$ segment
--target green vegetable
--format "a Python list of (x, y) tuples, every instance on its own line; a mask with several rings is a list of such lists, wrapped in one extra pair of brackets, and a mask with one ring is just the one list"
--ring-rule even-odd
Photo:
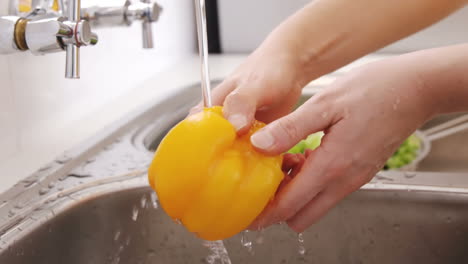
[(415, 135), (411, 135), (408, 139), (405, 140), (402, 144), (387, 162), (384, 169), (397, 169), (409, 164), (416, 158), (420, 149), (421, 145), (421, 140), (417, 137)]
[[(409, 164), (416, 159), (417, 156), (421, 147), (421, 141), (416, 135), (412, 135), (402, 143), (402, 144), (392, 156), (386, 163), (384, 167), (385, 170), (393, 169), (397, 169), (405, 166)], [(324, 132), (319, 132), (310, 135), (304, 140), (300, 141), (300, 142), (288, 151), (288, 153), (296, 154), (299, 153), (305, 153), (305, 149), (310, 149), (314, 150), (320, 145)]]
[(306, 149), (315, 149), (320, 145), (322, 137), (323, 137), (324, 133), (322, 132), (318, 132), (308, 136), (305, 140), (302, 140), (296, 145), (287, 152), (289, 153), (296, 154), (300, 153), (304, 153)]

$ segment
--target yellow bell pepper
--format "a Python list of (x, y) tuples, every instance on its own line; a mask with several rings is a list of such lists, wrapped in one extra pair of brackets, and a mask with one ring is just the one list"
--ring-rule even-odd
[(205, 240), (219, 240), (227, 238), (236, 234), (248, 227), (261, 212), (273, 197), (284, 175), (281, 170), (282, 156), (266, 156), (254, 150), (249, 141), (250, 135), (265, 125), (256, 121), (249, 133), (243, 136), (237, 136), (234, 127), (222, 116), (222, 107), (213, 107), (191, 116), (182, 121), (171, 130), (161, 142), (156, 152), (148, 174), (150, 185), (156, 192), (162, 207), (172, 219), (179, 221), (190, 231)]

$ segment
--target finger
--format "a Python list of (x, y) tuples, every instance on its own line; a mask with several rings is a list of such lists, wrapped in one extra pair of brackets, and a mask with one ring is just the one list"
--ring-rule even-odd
[(282, 171), (286, 173), (287, 173), (299, 163), (301, 159), (301, 155), (302, 156), (304, 155), (298, 154), (287, 153), (283, 156)]
[(287, 220), (295, 215), (310, 201), (319, 193), (325, 189), (332, 182), (337, 178), (345, 174), (350, 169), (352, 160), (350, 159), (350, 155), (347, 155), (343, 152), (336, 152), (336, 146), (341, 146), (346, 147), (340, 142), (339, 131), (334, 130), (324, 138), (321, 146), (310, 153), (307, 159), (298, 174), (279, 192), (274, 201), (274, 207), (264, 214), (261, 225), (266, 226), (279, 222)]
[(226, 119), (230, 121), (236, 129), (239, 134), (242, 134), (248, 131), (255, 119), (256, 113), (259, 107), (272, 104), (271, 98), (276, 98), (274, 92), (268, 94), (267, 90), (269, 87), (270, 83), (261, 78), (259, 79), (249, 80), (245, 80), (237, 84), (236, 89), (227, 96), (224, 102), (224, 108), (223, 112)]
[(327, 128), (333, 123), (335, 118), (334, 115), (322, 115), (326, 108), (321, 104), (315, 100), (312, 99), (290, 114), (271, 123), (256, 133), (251, 138), (251, 142), (253, 146), (262, 152), (273, 155), (283, 153), (289, 149), (312, 133), (325, 130)]
[(302, 168), (302, 167), (306, 160), (304, 155), (302, 154), (296, 154), (298, 161), (294, 164), (293, 165), (290, 170), (288, 175), (292, 178), (293, 178), (299, 173)]
[[(282, 166), (282, 170), (285, 174), (285, 176), (278, 187), (276, 193), (279, 193), (292, 179), (297, 173), (300, 169), (305, 161), (304, 155), (300, 154), (294, 154), (288, 153), (284, 155), (284, 157)], [(263, 220), (262, 219), (266, 217), (269, 213), (273, 209), (272, 204), (268, 204), (266, 208), (263, 211), (256, 219), (247, 229), (253, 230), (257, 230), (262, 227)]]
[(320, 193), (303, 208), (293, 217), (286, 221), (290, 228), (297, 232), (303, 232), (307, 228), (315, 223), (322, 217), (332, 208), (347, 195), (356, 190), (360, 188), (363, 183), (354, 184), (350, 184), (347, 182), (350, 177), (345, 176), (340, 179), (344, 180), (335, 181), (332, 185), (328, 186), (325, 190)]
[[(262, 213), (258, 218), (255, 224), (259, 228), (264, 228), (282, 221), (286, 221), (297, 213), (300, 209), (317, 195), (321, 191), (325, 188), (321, 180), (315, 175), (309, 175), (311, 169), (307, 169), (308, 165), (313, 158), (320, 159), (319, 149), (316, 149), (305, 162), (301, 169), (296, 176), (289, 181), (287, 185), (282, 187), (279, 191), (274, 200), (270, 204)], [(317, 174), (318, 175), (327, 170), (325, 169), (316, 168)], [(299, 186), (303, 184), (306, 186)]]
[(273, 105), (269, 105), (268, 107), (258, 107), (256, 115), (256, 119), (266, 123), (270, 123), (286, 115), (291, 113), (294, 109), (301, 94), (302, 90), (298, 89), (293, 89), (290, 93), (282, 97), (277, 103)]
[(247, 132), (251, 126), (255, 118), (255, 114), (257, 106), (257, 101), (258, 99), (254, 97), (252, 91), (248, 91), (246, 86), (240, 86), (226, 97), (224, 104), (223, 112), (224, 116), (235, 128), (238, 133), (242, 134)]

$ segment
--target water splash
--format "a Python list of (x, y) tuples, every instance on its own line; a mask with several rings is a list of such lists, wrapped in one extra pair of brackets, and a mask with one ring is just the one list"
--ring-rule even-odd
[(249, 232), (250, 231), (246, 230), (242, 232), (241, 237), (241, 245), (245, 248), (246, 248), (248, 252), (252, 254), (253, 252), (253, 244), (251, 240), (250, 240), (248, 236)]
[(150, 197), (151, 203), (154, 209), (158, 209), (157, 197), (155, 192), (151, 192)]
[(264, 229), (260, 229), (257, 233), (257, 235), (255, 241), (258, 245), (260, 245), (264, 243)]
[(210, 254), (206, 257), (206, 262), (209, 264), (231, 264), (231, 261), (228, 254), (227, 250), (224, 245), (223, 241), (219, 240), (220, 241), (204, 241), (203, 244), (206, 247), (210, 250)]
[(145, 208), (147, 204), (147, 200), (146, 195), (143, 195), (140, 201), (140, 206), (143, 210)]
[(132, 211), (132, 217), (131, 217), (133, 221), (137, 221), (138, 216), (139, 212), (139, 211), (138, 207), (134, 205)]
[(117, 230), (114, 235), (114, 241), (115, 241), (119, 240), (121, 233), (121, 231), (119, 230)]
[(304, 242), (303, 234), (301, 233), (299, 233), (297, 239), (298, 237), (298, 253), (301, 255), (305, 255), (306, 251), (305, 247)]

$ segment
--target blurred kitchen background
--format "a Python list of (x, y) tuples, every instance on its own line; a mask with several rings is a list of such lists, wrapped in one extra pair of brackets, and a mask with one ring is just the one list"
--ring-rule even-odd
[[(65, 151), (75, 146), (134, 109), (151, 99), (162, 98), (171, 91), (174, 81), (190, 84), (198, 81), (199, 73), (196, 42), (193, 0), (157, 0), (164, 10), (159, 20), (153, 25), (155, 48), (148, 50), (142, 49), (141, 23), (135, 23), (130, 27), (118, 27), (106, 29), (93, 29), (99, 36), (99, 42), (96, 46), (83, 48), (81, 52), (81, 80), (64, 79), (65, 56), (63, 52), (36, 57), (29, 52), (0, 56), (0, 193)], [(262, 41), (272, 29), (289, 15), (309, 2), (305, 0), (217, 0), (207, 0), (207, 5), (210, 51), (213, 55), (212, 71), (218, 71), (215, 76), (222, 78)], [(391, 54), (468, 41), (468, 7), (415, 36), (384, 48), (378, 53)], [(8, 15), (10, 0), (1, 0), (0, 5), (0, 16)], [(124, 0), (81, 0), (98, 4), (124, 2)]]

